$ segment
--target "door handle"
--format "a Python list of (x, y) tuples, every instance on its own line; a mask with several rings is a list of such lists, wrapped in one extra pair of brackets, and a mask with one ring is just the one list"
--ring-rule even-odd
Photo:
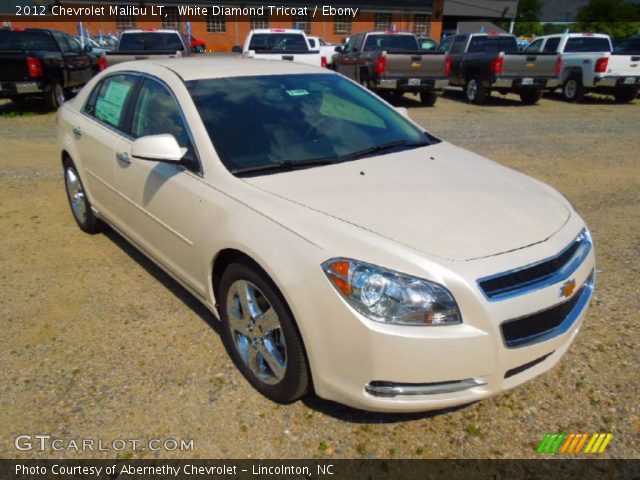
[(129, 164), (131, 163), (131, 160), (129, 156), (126, 152), (116, 153), (116, 157), (120, 162), (124, 163)]
[(79, 127), (74, 127), (72, 131), (73, 131), (74, 136), (78, 139), (82, 136), (82, 129)]

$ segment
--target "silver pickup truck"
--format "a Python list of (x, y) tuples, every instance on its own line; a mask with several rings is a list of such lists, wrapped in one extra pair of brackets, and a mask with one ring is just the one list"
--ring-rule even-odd
[(423, 105), (433, 106), (437, 99), (436, 91), (443, 89), (448, 85), (447, 75), (450, 64), (448, 55), (438, 52), (422, 50), (414, 34), (391, 31), (375, 31), (356, 34), (350, 38), (344, 47), (336, 47), (337, 54), (333, 58), (334, 70), (383, 95), (399, 97), (407, 93), (419, 94)]
[(171, 58), (187, 56), (192, 54), (190, 47), (181, 34), (177, 30), (153, 29), (146, 30), (141, 29), (127, 30), (122, 33), (115, 51), (106, 52), (106, 56), (107, 66), (109, 66), (127, 61), (138, 60), (143, 60), (151, 58)]

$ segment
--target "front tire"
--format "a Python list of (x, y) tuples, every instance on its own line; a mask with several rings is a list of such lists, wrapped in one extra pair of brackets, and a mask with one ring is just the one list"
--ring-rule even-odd
[(278, 289), (265, 273), (256, 265), (249, 261), (242, 261), (230, 265), (222, 275), (218, 294), (219, 302), (219, 312), (222, 323), (222, 336), (226, 346), (236, 366), (254, 388), (271, 400), (278, 403), (290, 403), (296, 401), (307, 393), (310, 385), (310, 376), (303, 345), (291, 313)]
[(485, 103), (487, 99), (489, 93), (487, 88), (483, 85), (481, 80), (479, 76), (472, 76), (467, 79), (465, 86), (465, 95), (468, 102), (472, 104), (480, 105)]
[(65, 183), (65, 187), (70, 207), (74, 218), (80, 229), (87, 233), (92, 234), (100, 232), (104, 227), (103, 222), (95, 216), (85, 192), (85, 190), (77, 171), (76, 167), (70, 159), (66, 159), (63, 164)]
[(527, 89), (529, 90), (524, 90), (520, 92), (520, 97), (523, 104), (528, 105), (533, 105), (539, 102), (543, 95), (542, 91), (538, 89)]
[(426, 92), (421, 92), (420, 95), (420, 100), (422, 105), (425, 106), (429, 107), (433, 107), (437, 101), (438, 97), (436, 93), (437, 92), (430, 91)]
[(584, 99), (585, 91), (584, 87), (580, 78), (576, 76), (572, 76), (565, 81), (562, 91), (563, 97), (567, 102), (574, 103), (580, 103)]

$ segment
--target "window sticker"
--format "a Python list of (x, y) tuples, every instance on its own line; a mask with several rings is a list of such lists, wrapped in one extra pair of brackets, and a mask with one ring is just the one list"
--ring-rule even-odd
[(309, 93), (307, 90), (303, 89), (296, 89), (294, 90), (289, 90), (288, 89), (287, 94), (293, 97), (309, 95)]
[(125, 102), (131, 86), (130, 84), (119, 83), (116, 81), (111, 81), (108, 86), (107, 90), (104, 97), (98, 99), (96, 106), (96, 116), (107, 123), (114, 126), (118, 126)]

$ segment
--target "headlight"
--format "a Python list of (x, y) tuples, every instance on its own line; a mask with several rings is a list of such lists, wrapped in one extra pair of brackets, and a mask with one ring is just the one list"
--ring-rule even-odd
[(342, 259), (331, 259), (321, 266), (335, 288), (353, 308), (370, 319), (379, 322), (402, 325), (451, 325), (461, 323), (461, 316), (454, 298), (446, 288), (432, 282), (354, 260)]

